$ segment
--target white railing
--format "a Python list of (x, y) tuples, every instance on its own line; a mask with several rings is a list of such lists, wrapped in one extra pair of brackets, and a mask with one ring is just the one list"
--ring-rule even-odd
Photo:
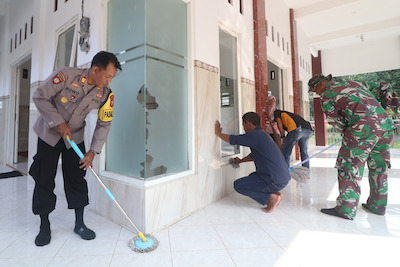
[[(341, 134), (332, 126), (327, 123), (327, 134), (328, 144), (326, 145), (331, 145), (340, 140), (341, 140)], [(396, 126), (395, 134), (393, 143), (392, 144), (391, 148), (400, 148), (400, 119), (395, 119), (397, 120), (393, 120)], [(311, 138), (314, 140), (310, 141), (315, 144), (315, 135)], [(314, 121), (310, 121), (314, 128), (315, 124)], [(340, 143), (337, 145), (339, 146), (342, 144)]]

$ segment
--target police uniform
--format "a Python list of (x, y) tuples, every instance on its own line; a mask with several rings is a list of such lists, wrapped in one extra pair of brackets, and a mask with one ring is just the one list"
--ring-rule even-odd
[(336, 211), (345, 217), (351, 219), (356, 215), (360, 194), (360, 183), (362, 176), (363, 167), (366, 161), (370, 172), (369, 173), (370, 194), (367, 203), (367, 208), (377, 214), (385, 214), (387, 202), (387, 171), (390, 166), (390, 154), (389, 149), (393, 139), (393, 131), (395, 127), (392, 120), (381, 105), (367, 88), (365, 84), (353, 81), (337, 83), (331, 81), (326, 85), (326, 90), (322, 93), (320, 98), (322, 109), (326, 114), (328, 119), (343, 135), (342, 147), (340, 149), (336, 164), (338, 171), (339, 193), (336, 203)]
[(48, 214), (55, 209), (56, 196), (53, 192), (55, 185), (54, 181), (60, 154), (62, 155), (62, 165), (65, 191), (69, 209), (82, 208), (88, 204), (88, 193), (87, 184), (84, 178), (86, 171), (79, 168), (79, 158), (67, 142), (60, 135), (57, 130), (57, 126), (65, 121), (69, 125), (72, 137), (80, 149), (85, 153), (84, 137), (85, 119), (92, 109), (100, 109), (96, 127), (94, 131), (90, 148), (95, 153), (99, 153), (105, 142), (110, 129), (113, 114), (114, 96), (108, 86), (102, 88), (88, 84), (87, 80), (90, 69), (64, 68), (53, 73), (34, 93), (32, 98), (40, 114), (33, 128), (38, 137), (38, 149), (29, 172), (36, 182), (33, 197), (33, 214)]

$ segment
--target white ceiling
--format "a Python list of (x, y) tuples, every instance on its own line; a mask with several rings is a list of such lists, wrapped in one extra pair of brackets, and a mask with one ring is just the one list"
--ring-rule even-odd
[(287, 6), (294, 10), (294, 15), (299, 27), (302, 29), (309, 38), (311, 47), (314, 52), (317, 51), (347, 45), (377, 40), (390, 37), (396, 37), (400, 38), (400, 0), (284, 0)]

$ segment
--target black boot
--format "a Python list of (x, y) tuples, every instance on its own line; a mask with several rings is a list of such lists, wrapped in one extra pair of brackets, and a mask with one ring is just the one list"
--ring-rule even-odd
[(50, 243), (51, 237), (50, 225), (49, 218), (49, 214), (42, 214), (44, 215), (40, 215), (41, 220), (40, 231), (35, 240), (35, 244), (38, 246), (44, 246)]
[(337, 212), (335, 208), (330, 208), (332, 209), (321, 209), (321, 211), (322, 213), (330, 215), (339, 217), (344, 219), (353, 220), (353, 218), (345, 216), (345, 215), (338, 212)]
[(78, 208), (80, 209), (75, 209), (76, 219), (75, 225), (74, 232), (81, 236), (82, 239), (87, 240), (91, 240), (95, 238), (96, 237), (95, 232), (85, 226), (83, 219), (84, 208)]

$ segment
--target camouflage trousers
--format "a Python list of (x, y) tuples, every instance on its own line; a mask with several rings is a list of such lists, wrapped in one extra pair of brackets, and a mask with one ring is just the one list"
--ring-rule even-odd
[(387, 202), (388, 189), (387, 172), (390, 167), (390, 146), (393, 141), (393, 131), (386, 132), (381, 136), (372, 135), (365, 139), (357, 141), (344, 137), (338, 156), (336, 164), (338, 171), (339, 195), (336, 201), (336, 211), (350, 218), (355, 217), (361, 192), (360, 184), (363, 174), (364, 165), (366, 161), (369, 171), (369, 175), (370, 193), (367, 202), (368, 208), (373, 212), (381, 215), (385, 214)]

